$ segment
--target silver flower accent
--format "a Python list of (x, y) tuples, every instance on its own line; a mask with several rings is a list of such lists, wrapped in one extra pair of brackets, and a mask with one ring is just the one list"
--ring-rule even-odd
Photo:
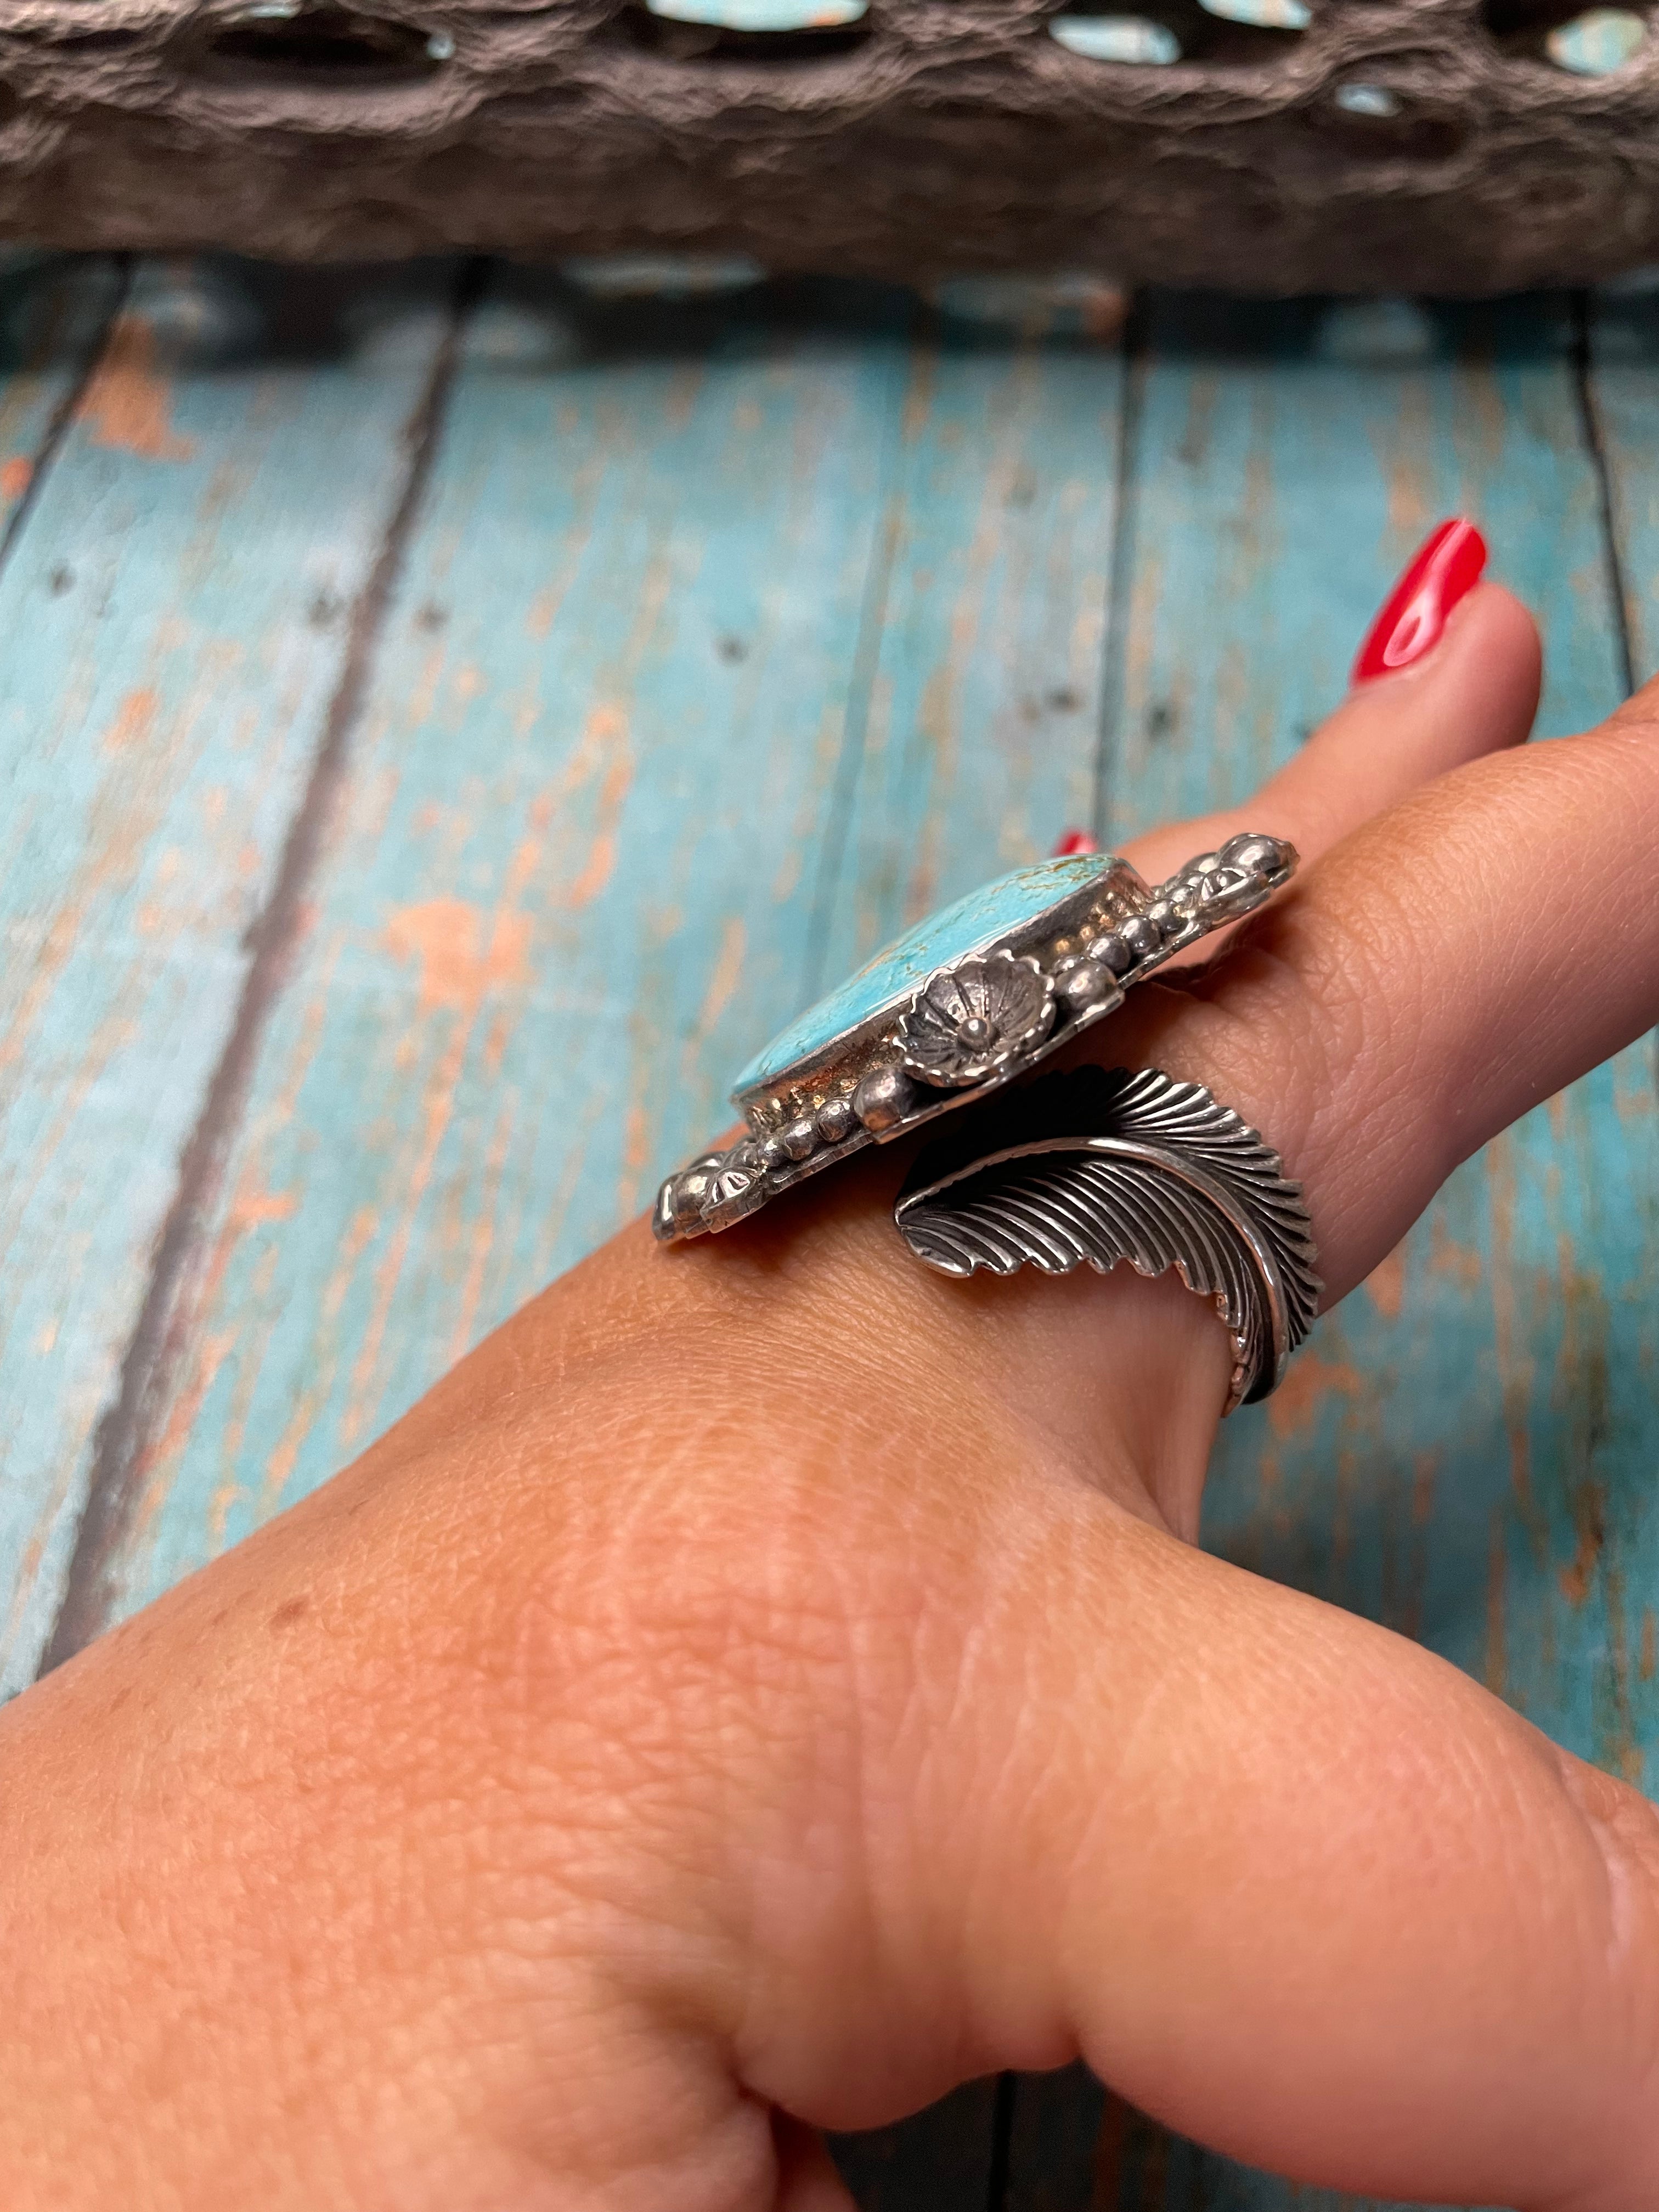
[(929, 1085), (947, 1089), (980, 1082), (1042, 1041), (1055, 1018), (1053, 985), (1034, 960), (1000, 951), (963, 960), (931, 976), (899, 1024), (898, 1036), (904, 1068)]

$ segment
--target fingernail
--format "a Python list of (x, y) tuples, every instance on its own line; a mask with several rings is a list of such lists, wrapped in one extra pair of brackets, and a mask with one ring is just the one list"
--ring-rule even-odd
[(1455, 518), (1440, 524), (1407, 567), (1369, 631), (1354, 664), (1351, 680), (1357, 685), (1408, 667), (1429, 653), (1440, 640), (1449, 614), (1480, 580), (1487, 559), (1487, 547), (1479, 530), (1467, 519)]
[(1073, 829), (1064, 832), (1054, 846), (1051, 857), (1057, 858), (1097, 853), (1100, 849), (1097, 841), (1086, 830)]

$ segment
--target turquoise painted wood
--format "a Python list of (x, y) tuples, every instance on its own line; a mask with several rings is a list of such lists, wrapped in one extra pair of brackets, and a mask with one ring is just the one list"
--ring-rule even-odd
[[(813, 988), (943, 897), (1036, 855), (1092, 802), (1112, 835), (1243, 793), (1339, 694), (1353, 641), (1414, 538), (1456, 507), (1488, 526), (1498, 569), (1540, 609), (1552, 656), (1545, 727), (1564, 732), (1607, 712), (1620, 689), (1615, 574), (1644, 668), (1659, 615), (1658, 317), (1639, 297), (1601, 302), (1593, 327), (1595, 414), (1610, 472), (1611, 545), (1562, 303), (1477, 311), (1147, 302), (1127, 356), (1098, 297), (1066, 323), (1018, 307), (1002, 328), (856, 287), (769, 288), (676, 301), (585, 295), (553, 276), (498, 274), (475, 307), (424, 446), (433, 473), (414, 513), (403, 428), (441, 360), (451, 277), (286, 280), (213, 268), (145, 271), (0, 574), (0, 746), (18, 803), (0, 826), (8, 963), (0, 986), (0, 1553), (14, 1685), (46, 1641), (99, 1431), (146, 1315), (145, 1393), (125, 1406), (124, 1505), (76, 1567), (94, 1614), (129, 1609), (330, 1473), (497, 1317), (647, 1198), (653, 1176), (720, 1122), (725, 1080)], [(1229, 1554), (1427, 1638), (1578, 1749), (1655, 1784), (1654, 1216), (1658, 1167), (1650, 1058), (1643, 1048), (1546, 1108), (1463, 1171), (1403, 1248), (1320, 1334), (1279, 1398), (1229, 1425), (1206, 1532)], [(1018, 2085), (1005, 2146), (1009, 2209), (1338, 2207), (1170, 2140), (1075, 2075)], [(983, 2203), (994, 2168), (986, 2087), (845, 2158), (869, 2206)], [(60, 413), (68, 368), (35, 390), (0, 383), (0, 460), (37, 453)], [(246, 927), (273, 910), (283, 927), (267, 999), (248, 1009)], [(144, 1283), (171, 1211), (173, 1273), (160, 1305)], [(213, 1152), (179, 1218), (180, 1152)], [(386, 533), (410, 526), (394, 574)]]
[[(301, 963), (277, 1014), (203, 1275), (209, 1295), (169, 1389), (193, 1418), (167, 1424), (182, 1457), (160, 1451), (120, 1588), (132, 1603), (338, 1464), (485, 1328), (646, 1199), (655, 1175), (721, 1122), (732, 1072), (799, 1001), (847, 758), (889, 532), (908, 526), (915, 364), (902, 301), (830, 295), (830, 321), (805, 334), (764, 301), (695, 313), (674, 354), (650, 343), (661, 310), (592, 310), (520, 289), (481, 314), (450, 412), (428, 517), (391, 617), (341, 830)], [(981, 379), (1026, 374), (1021, 356), (981, 355)], [(237, 1424), (236, 1472), (228, 1463), (221, 1419)], [(262, 1192), (257, 1219), (235, 1194)]]
[(75, 398), (124, 289), (123, 274), (115, 262), (100, 259), (64, 259), (20, 253), (0, 264), (0, 534), (8, 530), (24, 500), (52, 464), (55, 432)]
[[(1206, 1541), (1243, 1563), (1419, 1636), (1480, 1677), (1571, 1747), (1640, 1781), (1659, 1739), (1651, 1604), (1659, 1589), (1659, 1412), (1653, 1395), (1659, 1158), (1650, 1048), (1639, 1046), (1533, 1116), (1463, 1170), (1374, 1280), (1320, 1325), (1283, 1393), (1228, 1424), (1206, 1509)], [(1595, 471), (1577, 405), (1570, 319), (1550, 302), (1468, 313), (1376, 305), (1237, 310), (1173, 301), (1153, 307), (1138, 401), (1132, 536), (1105, 793), (1113, 832), (1242, 797), (1340, 694), (1353, 644), (1406, 552), (1440, 514), (1468, 511), (1488, 529), (1498, 572), (1539, 611), (1550, 664), (1540, 727), (1559, 733), (1598, 720), (1621, 696), (1618, 634)], [(1097, 2100), (1102, 2128), (1071, 2124), (1073, 2172), (1084, 2161), (1097, 2203), (1249, 2212), (1352, 2201), (1301, 2192), (1181, 2143)], [(1045, 2204), (1052, 2132), (1024, 2111), (1057, 2093), (1035, 2084), (1021, 2088), (1011, 2163), (1011, 2207)]]
[(1652, 367), (1659, 345), (1659, 283), (1650, 282), (1600, 295), (1595, 301), (1589, 330), (1596, 429), (1606, 454), (1622, 598), (1627, 617), (1633, 678), (1639, 683), (1659, 671), (1659, 474), (1652, 465), (1659, 428), (1659, 394)]
[[(275, 280), (158, 267), (141, 270), (0, 581), (5, 684), (0, 700), (0, 904), (7, 955), (0, 975), (0, 1689), (30, 1680), (49, 1634), (103, 1416), (112, 1404), (185, 1146), (232, 1023), (247, 965), (244, 939), (268, 894), (342, 671), (354, 601), (363, 589), (405, 465), (401, 441), (444, 328), (447, 282), (431, 276), (333, 291), (337, 320), (296, 329), (294, 305), (327, 306), (323, 294)], [(270, 349), (270, 314), (284, 318), (289, 356)], [(37, 378), (36, 430), (52, 391)]]
[(1437, 520), (1462, 511), (1480, 520), (1494, 548), (1494, 568), (1535, 609), (1551, 648), (1540, 730), (1557, 734), (1607, 710), (1620, 684), (1596, 479), (1579, 427), (1568, 309), (1550, 301), (1464, 311), (1386, 301), (1279, 307), (1173, 299), (1153, 303), (1138, 382), (1127, 558), (1117, 579), (1105, 824), (1113, 839), (1245, 793), (1292, 750), (1341, 692), (1360, 632), (1394, 573)]
[(1063, 828), (1087, 823), (1092, 808), (1102, 705), (1103, 650), (1117, 506), (1122, 394), (1121, 302), (1109, 294), (1049, 295), (1005, 286), (958, 287), (946, 295), (946, 312), (924, 331), (914, 356), (903, 442), (866, 647), (871, 680), (844, 758), (845, 826), (836, 824), (811, 981), (815, 990), (846, 974), (903, 928), (989, 877), (1048, 854)]

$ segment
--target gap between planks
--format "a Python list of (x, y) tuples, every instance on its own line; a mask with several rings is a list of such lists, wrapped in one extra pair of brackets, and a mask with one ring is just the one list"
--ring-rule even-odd
[[(289, 830), (268, 896), (243, 940), (249, 959), (232, 1025), (195, 1124), (180, 1155), (176, 1186), (112, 1401), (97, 1425), (88, 1485), (59, 1605), (39, 1671), (43, 1675), (81, 1650), (106, 1626), (110, 1606), (109, 1569), (125, 1539), (168, 1364), (179, 1351), (172, 1326), (175, 1301), (238, 1127), (266, 1024), (283, 983), (285, 962), (302, 923), (303, 902), (343, 782), (389, 604), (432, 471), (468, 320), (483, 289), (488, 264), (473, 258), (458, 271), (443, 336), (402, 437), (407, 459), (403, 481), (365, 584), (352, 609), (345, 651), (305, 789)], [(53, 425), (60, 438), (74, 410)]]
[(134, 264), (131, 255), (123, 254), (112, 258), (117, 277), (109, 300), (73, 358), (69, 376), (30, 461), (29, 480), (0, 531), (0, 574), (9, 564), (84, 399), (113, 329), (129, 301), (132, 288)]
[(1607, 600), (1613, 616), (1621, 682), (1627, 699), (1638, 689), (1636, 665), (1633, 608), (1620, 544), (1625, 523), (1620, 512), (1618, 490), (1595, 391), (1591, 296), (1581, 289), (1571, 294), (1571, 306), (1573, 335), (1572, 370), (1581, 433), (1598, 493)]

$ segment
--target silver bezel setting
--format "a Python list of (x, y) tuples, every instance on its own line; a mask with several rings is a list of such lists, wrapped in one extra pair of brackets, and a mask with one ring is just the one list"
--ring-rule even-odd
[[(1164, 884), (1150, 887), (1129, 862), (1111, 855), (1091, 881), (1026, 921), (937, 967), (903, 1002), (842, 1031), (768, 1081), (732, 1095), (747, 1127), (726, 1152), (705, 1153), (661, 1185), (653, 1225), (659, 1240), (671, 1243), (726, 1230), (797, 1183), (872, 1144), (890, 1142), (1020, 1077), (1115, 1009), (1128, 989), (1201, 939), (1261, 906), (1293, 873), (1297, 856), (1285, 841), (1249, 833), (1190, 861)], [(954, 1049), (948, 1026), (959, 1023)]]

